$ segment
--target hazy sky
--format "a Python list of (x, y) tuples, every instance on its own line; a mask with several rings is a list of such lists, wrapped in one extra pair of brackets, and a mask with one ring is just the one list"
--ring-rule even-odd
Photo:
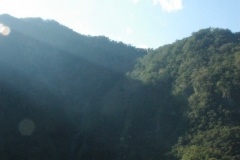
[(171, 43), (178, 39), (181, 39), (191, 35), (191, 33), (203, 28), (214, 27), (227, 28), (235, 32), (240, 32), (240, 0), (0, 0), (0, 14), (7, 13), (16, 17), (41, 17), (45, 19), (53, 19), (70, 28), (80, 33), (90, 35), (105, 35), (111, 39), (119, 41), (139, 47), (145, 47), (156, 48), (165, 44)]

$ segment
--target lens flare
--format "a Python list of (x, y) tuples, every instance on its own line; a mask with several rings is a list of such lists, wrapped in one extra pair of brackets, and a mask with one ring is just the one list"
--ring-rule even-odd
[(0, 24), (0, 34), (2, 34), (4, 36), (8, 36), (9, 35), (11, 31), (9, 27), (2, 24)]
[(29, 119), (25, 119), (21, 121), (19, 125), (19, 130), (21, 134), (25, 136), (29, 136), (32, 135), (32, 134), (35, 129), (35, 125), (33, 121)]

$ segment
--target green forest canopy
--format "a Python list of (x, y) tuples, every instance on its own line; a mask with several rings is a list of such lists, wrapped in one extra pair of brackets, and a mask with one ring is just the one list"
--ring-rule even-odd
[(194, 33), (189, 37), (175, 42), (175, 43), (161, 47), (139, 59), (134, 70), (128, 73), (131, 78), (141, 80), (144, 84), (162, 88), (163, 90), (167, 87), (170, 94), (177, 98), (181, 99), (185, 105), (175, 107), (183, 107), (184, 112), (183, 117), (187, 118), (188, 124), (185, 135), (180, 136), (178, 143), (174, 147), (173, 151), (179, 159), (227, 159), (239, 159), (240, 153), (239, 147), (240, 143), (240, 128), (239, 124), (240, 116), (240, 102), (239, 98), (240, 80), (240, 66), (239, 62), (240, 50), (240, 33), (233, 33), (229, 30), (216, 28), (207, 28)]
[[(45, 21), (41, 19), (18, 19), (6, 15), (0, 16), (0, 20), (11, 28), (11, 34), (7, 37), (0, 37), (0, 125), (0, 159), (7, 160), (58, 159), (105, 160), (146, 160), (172, 159), (195, 160), (220, 160), (240, 160), (240, 91), (240, 33), (233, 33), (228, 29), (211, 28), (203, 29), (192, 34), (191, 36), (154, 50), (142, 50), (117, 42), (112, 41), (105, 37), (91, 37), (78, 34), (54, 21)], [(35, 125), (35, 129), (30, 136), (20, 134), (18, 126), (21, 121), (30, 123)]]

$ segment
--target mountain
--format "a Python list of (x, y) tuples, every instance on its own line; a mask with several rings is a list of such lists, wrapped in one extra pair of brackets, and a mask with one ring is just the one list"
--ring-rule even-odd
[(133, 59), (143, 55), (146, 51), (132, 47), (121, 42), (116, 42), (109, 39), (107, 37), (101, 36), (94, 37), (81, 35), (66, 27), (53, 20), (44, 20), (40, 18), (31, 18), (17, 19), (8, 15), (1, 15), (0, 18), (1, 23), (10, 26), (11, 30), (18, 32), (46, 44), (77, 56), (96, 64), (101, 66), (110, 68), (115, 71), (119, 72), (124, 73), (131, 68), (134, 63)]
[[(121, 43), (112, 41), (105, 37), (93, 37), (81, 35), (64, 26), (54, 21), (43, 20), (39, 18), (19, 19), (6, 15), (0, 15), (0, 22), (11, 29), (9, 36), (0, 36), (0, 77), (1, 103), (1, 118), (3, 125), (1, 125), (1, 139), (2, 143), (1, 148), (1, 159), (29, 159), (33, 156), (39, 159), (69, 159), (72, 142), (76, 136), (81, 131), (84, 135), (87, 129), (97, 127), (91, 127), (92, 123), (97, 123), (99, 120), (98, 110), (103, 107), (102, 100), (106, 97), (123, 83), (125, 83), (125, 72), (132, 68), (137, 58), (145, 54), (145, 50), (135, 48), (131, 46)], [(19, 126), (25, 119), (33, 121), (35, 125), (35, 133), (30, 137), (22, 136), (19, 131)], [(33, 149), (31, 144), (36, 145)], [(104, 104), (107, 105), (106, 99)], [(48, 153), (44, 153), (47, 149)]]
[(140, 49), (118, 42), (112, 41), (103, 36), (97, 37), (87, 36), (77, 33), (53, 20), (44, 20), (40, 18), (30, 18), (18, 19), (8, 15), (0, 15), (0, 22), (12, 30), (8, 36), (0, 36), (0, 159), (7, 160), (30, 160), (35, 159), (70, 160), (155, 160), (162, 159), (171, 160), (208, 159), (231, 160), (240, 158), (240, 93), (240, 33), (232, 33), (229, 29), (209, 28), (194, 32), (191, 36), (167, 45), (148, 51)]
[[(189, 37), (175, 42), (175, 43), (161, 47), (148, 54), (139, 60), (134, 70), (128, 74), (129, 76), (155, 88), (159, 88), (159, 93), (163, 91), (175, 97), (174, 99), (178, 99), (179, 104), (173, 104), (174, 111), (181, 110), (176, 114), (182, 113), (182, 119), (185, 119), (185, 123), (180, 124), (185, 133), (178, 137), (178, 141), (171, 152), (179, 159), (187, 160), (192, 159), (240, 159), (240, 153), (239, 147), (240, 141), (240, 102), (239, 98), (240, 80), (240, 66), (239, 62), (240, 50), (240, 33), (233, 33), (229, 30), (225, 29), (211, 28), (207, 28), (194, 33)], [(168, 107), (169, 112), (173, 109)]]

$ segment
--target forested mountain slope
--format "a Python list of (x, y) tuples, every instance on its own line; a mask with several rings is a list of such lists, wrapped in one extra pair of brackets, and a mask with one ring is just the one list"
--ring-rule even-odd
[(41, 42), (67, 52), (101, 66), (110, 68), (114, 71), (124, 73), (132, 67), (135, 62), (131, 60), (136, 59), (136, 58), (145, 54), (144, 50), (134, 48), (134, 47), (118, 42), (112, 41), (106, 37), (102, 36), (92, 37), (79, 34), (53, 20), (44, 20), (40, 18), (30, 18), (18, 19), (6, 14), (7, 15), (0, 15), (0, 22), (6, 25), (10, 26), (11, 30), (19, 32), (25, 35)]
[[(69, 156), (76, 156), (75, 150), (82, 139), (90, 139), (94, 144), (99, 145), (93, 138), (98, 138), (102, 136), (99, 128), (99, 137), (96, 137), (93, 130), (105, 124), (108, 119), (101, 121), (102, 117), (99, 110), (111, 103), (106, 97), (116, 88), (121, 87), (125, 80), (125, 72), (132, 68), (137, 58), (145, 54), (145, 50), (138, 49), (125, 44), (112, 41), (104, 37), (93, 37), (81, 35), (61, 25), (54, 21), (45, 21), (41, 19), (17, 19), (8, 15), (0, 15), (0, 22), (11, 29), (9, 36), (4, 36), (0, 35), (0, 97), (1, 128), (0, 137), (1, 159), (32, 159), (32, 157), (39, 159), (69, 159)], [(20, 134), (19, 129), (20, 123), (26, 119), (33, 121), (35, 125), (35, 130), (33, 135), (29, 137)], [(92, 131), (92, 135), (85, 133)], [(94, 150), (89, 148), (88, 153)], [(86, 142), (88, 146), (94, 147), (94, 145), (90, 145)], [(108, 148), (113, 148), (110, 143)], [(114, 118), (110, 121), (114, 123)], [(110, 132), (114, 136), (116, 133)], [(111, 114), (114, 114), (114, 108)], [(118, 136), (118, 129), (116, 132)]]
[(144, 84), (160, 88), (159, 92), (169, 89), (169, 93), (182, 102), (175, 108), (179, 108), (184, 111), (182, 116), (189, 122), (182, 128), (186, 128), (186, 134), (180, 137), (178, 143), (174, 146), (173, 151), (176, 157), (184, 160), (195, 159), (240, 159), (240, 124), (240, 91), (240, 34), (227, 30), (215, 28), (207, 28), (194, 33), (189, 37), (175, 42), (175, 43), (158, 48), (151, 53), (140, 59), (136, 65), (135, 70), (129, 73), (129, 76), (135, 79), (141, 80)]
[(194, 33), (189, 37), (148, 52), (125, 44), (112, 41), (105, 37), (94, 37), (81, 35), (54, 21), (35, 18), (19, 19), (6, 15), (0, 15), (0, 23), (11, 27), (11, 33), (7, 36), (0, 36), (0, 159), (7, 160), (41, 160), (45, 159), (60, 160), (155, 160), (163, 159), (170, 160), (210, 159), (231, 160), (240, 158), (240, 98), (240, 34), (223, 29), (213, 28), (204, 29)]

